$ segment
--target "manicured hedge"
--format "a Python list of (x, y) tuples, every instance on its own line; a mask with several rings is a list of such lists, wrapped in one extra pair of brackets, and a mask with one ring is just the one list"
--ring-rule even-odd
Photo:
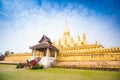
[(27, 63), (21, 63), (17, 64), (16, 68), (24, 68), (26, 64)]
[(43, 69), (43, 65), (40, 65), (39, 64), (32, 66), (31, 69)]

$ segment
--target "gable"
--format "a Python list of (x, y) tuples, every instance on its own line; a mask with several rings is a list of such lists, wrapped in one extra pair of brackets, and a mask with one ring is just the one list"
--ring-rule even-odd
[(47, 43), (52, 44), (51, 40), (46, 36), (44, 34), (39, 42), (40, 43)]

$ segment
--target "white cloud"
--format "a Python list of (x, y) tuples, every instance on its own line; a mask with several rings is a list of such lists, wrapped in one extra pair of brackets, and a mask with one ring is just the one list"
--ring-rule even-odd
[(110, 21), (106, 18), (102, 16), (97, 16), (95, 12), (91, 10), (89, 10), (82, 6), (79, 6), (79, 10), (78, 12), (77, 8), (73, 8), (71, 4), (70, 4), (62, 10), (59, 10), (57, 9), (61, 7), (57, 4), (54, 4), (52, 8), (50, 4), (51, 3), (43, 3), (41, 7), (38, 7), (35, 3), (29, 2), (26, 3), (22, 2), (20, 3), (16, 1), (12, 4), (12, 8), (9, 9), (9, 7), (11, 3), (7, 4), (7, 2), (5, 2), (6, 4), (5, 3), (6, 10), (9, 10), (14, 12), (13, 14), (11, 13), (8, 14), (12, 14), (13, 21), (9, 22), (13, 24), (7, 24), (8, 28), (9, 29), (5, 28), (4, 30), (7, 30), (6, 33), (1, 35), (2, 43), (0, 47), (0, 49), (4, 51), (7, 50), (11, 50), (17, 52), (23, 52), (30, 51), (29, 46), (32, 46), (38, 43), (38, 42), (44, 33), (45, 34), (53, 40), (58, 40), (61, 36), (62, 38), (64, 23), (65, 19), (67, 19), (71, 34), (75, 39), (79, 34), (82, 38), (82, 33), (87, 33), (88, 41), (88, 42), (93, 43), (94, 43), (95, 38), (96, 39), (102, 44), (107, 47), (115, 46), (119, 46), (120, 45), (119, 39), (117, 33), (112, 30), (111, 29), (111, 25)]

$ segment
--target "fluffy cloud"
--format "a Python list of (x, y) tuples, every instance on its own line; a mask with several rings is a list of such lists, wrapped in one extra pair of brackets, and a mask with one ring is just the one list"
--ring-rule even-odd
[(2, 26), (0, 32), (1, 32), (0, 36), (1, 42), (0, 49), (1, 51), (10, 50), (17, 52), (25, 52), (30, 51), (29, 46), (35, 45), (39, 41), (43, 34), (47, 35), (49, 37), (53, 40), (58, 40), (61, 36), (62, 38), (64, 23), (65, 19), (67, 19), (68, 25), (70, 29), (71, 33), (71, 34), (75, 39), (79, 34), (82, 38), (82, 33), (86, 33), (88, 38), (88, 42), (90, 43), (94, 43), (95, 38), (97, 40), (106, 47), (118, 46), (120, 45), (119, 37), (118, 33), (120, 33), (115, 29), (113, 28), (114, 24), (114, 22), (113, 17), (111, 20), (109, 16), (98, 15), (94, 10), (86, 8), (86, 7), (82, 5), (69, 3), (67, 4), (66, 5), (61, 3), (62, 4), (48, 2), (42, 1), (39, 4), (33, 0), (18, 1), (18, 0), (13, 1), (9, 1), (3, 0), (3, 10), (5, 10), (1, 13), (8, 18), (4, 20), (0, 19), (1, 24)]

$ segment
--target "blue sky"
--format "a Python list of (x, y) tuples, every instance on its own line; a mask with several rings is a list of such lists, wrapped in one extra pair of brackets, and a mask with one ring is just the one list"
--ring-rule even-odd
[(44, 34), (51, 38), (52, 41), (57, 40), (62, 37), (63, 33), (65, 19), (66, 19), (71, 33), (71, 35), (76, 41), (79, 34), (82, 39), (82, 33), (86, 33), (88, 41), (88, 43), (94, 43), (95, 41), (96, 40), (105, 47), (119, 47), (120, 45), (120, 14), (120, 1), (118, 0), (0, 0), (0, 52), (3, 52), (8, 50), (12, 51), (16, 53), (24, 52), (28, 52), (31, 51), (29, 47), (34, 45), (38, 43), (38, 42), (42, 36)]

